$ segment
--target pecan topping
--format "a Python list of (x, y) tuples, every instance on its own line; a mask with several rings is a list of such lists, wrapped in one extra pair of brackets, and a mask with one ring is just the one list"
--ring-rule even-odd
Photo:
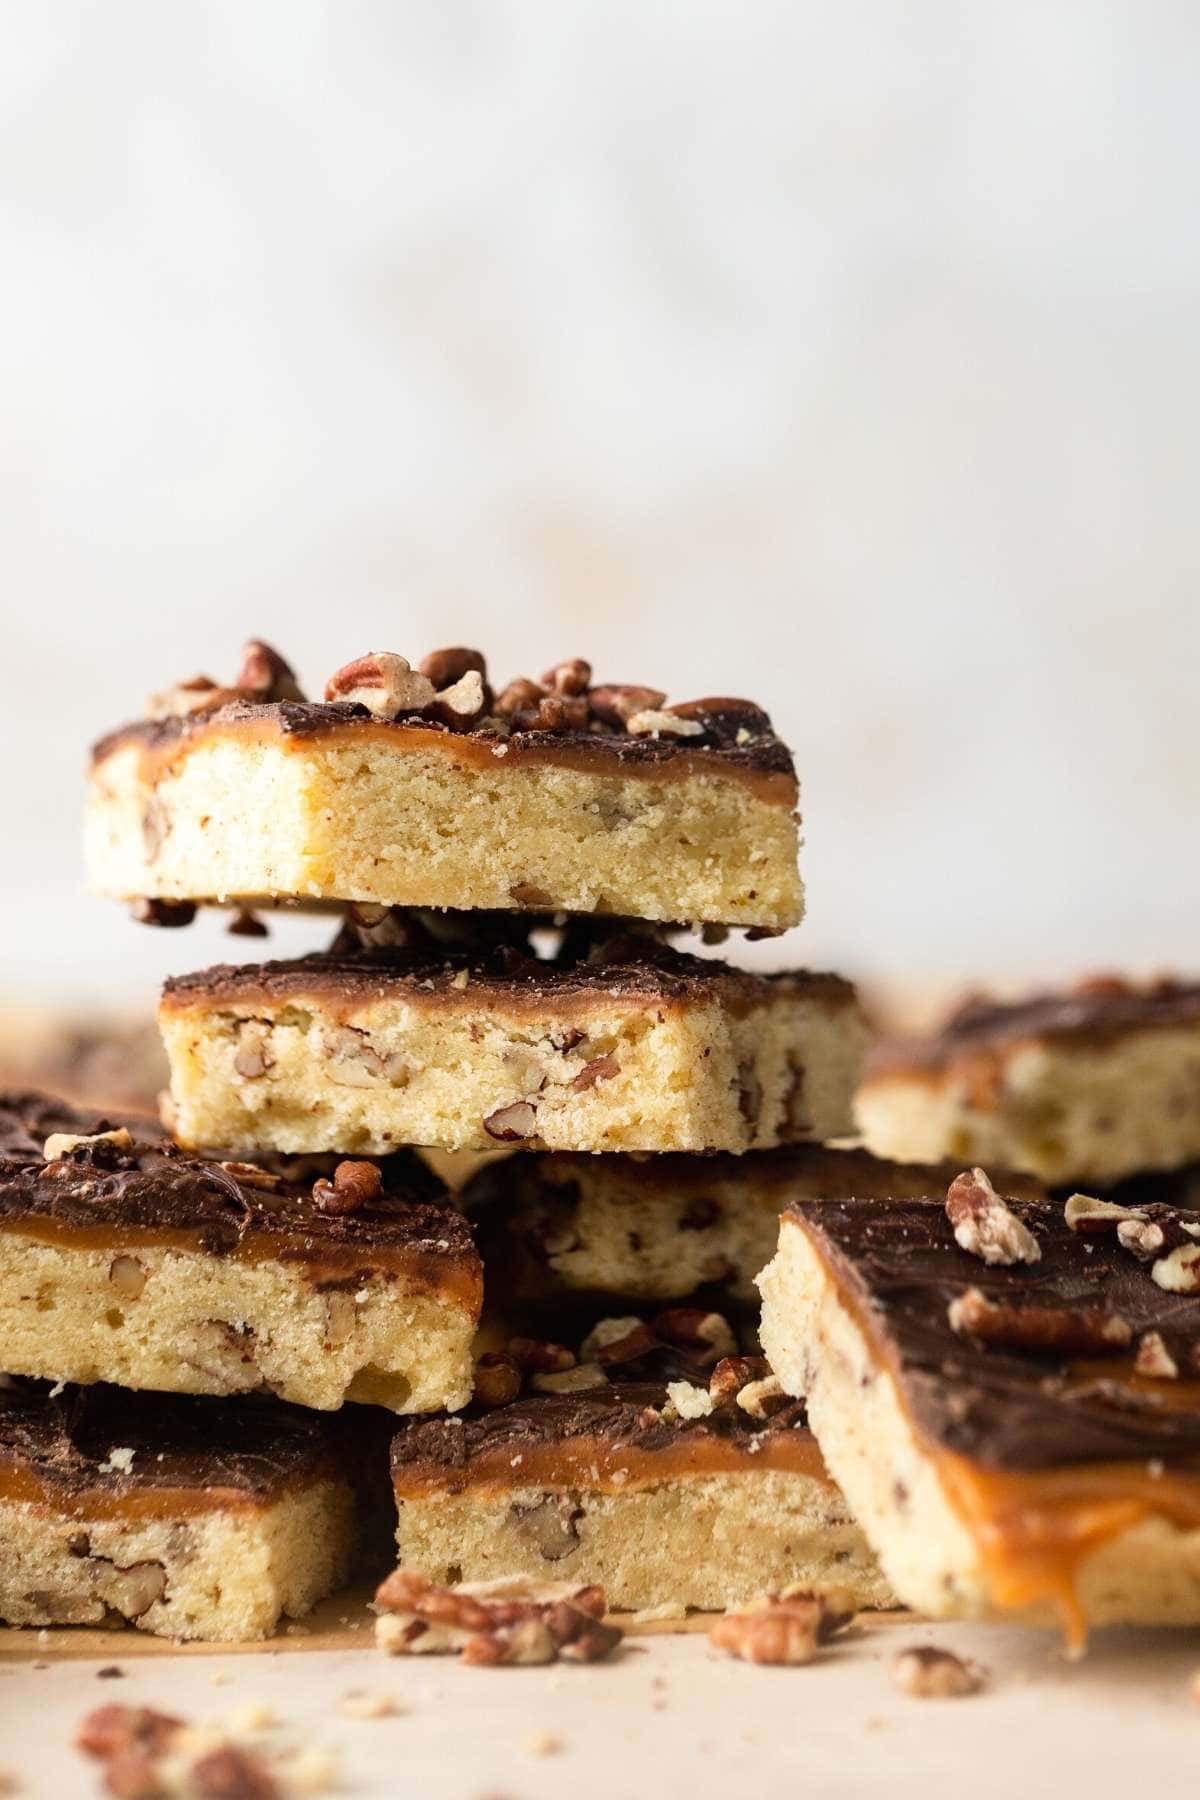
[(405, 713), (420, 712), (435, 699), (435, 689), (429, 678), (411, 669), (407, 659), (389, 652), (371, 652), (342, 667), (330, 678), (325, 690), (325, 701), (358, 704), (380, 719), (394, 719)]
[(533, 1137), (536, 1132), (536, 1109), (531, 1101), (522, 1099), (497, 1108), (483, 1120), (484, 1129), (491, 1137), (504, 1142), (524, 1140)]
[(751, 1417), (764, 1420), (792, 1404), (792, 1400), (774, 1373), (746, 1384), (736, 1395), (737, 1405)]
[(419, 672), (429, 680), (435, 690), (440, 692), (455, 685), (470, 673), (478, 673), (482, 684), (486, 682), (487, 670), (485, 658), (480, 651), (463, 646), (452, 646), (433, 651), (419, 663)]
[(1147, 1331), (1139, 1340), (1134, 1366), (1136, 1374), (1155, 1379), (1175, 1379), (1179, 1373), (1178, 1365), (1170, 1353), (1161, 1334), (1157, 1331)]
[(530, 1384), (535, 1391), (550, 1393), (566, 1393), (584, 1391), (606, 1385), (608, 1378), (604, 1368), (598, 1362), (581, 1363), (560, 1372), (536, 1373), (531, 1377)]
[(376, 1633), (380, 1647), (393, 1654), (418, 1654), (460, 1651), (464, 1662), (480, 1666), (548, 1663), (559, 1657), (579, 1661), (596, 1661), (610, 1654), (623, 1637), (619, 1628), (604, 1623), (606, 1604), (602, 1588), (564, 1583), (538, 1583), (517, 1576), (450, 1587), (438, 1586), (416, 1571), (399, 1569), (385, 1580), (375, 1596), (375, 1607), (382, 1615)]
[(618, 684), (593, 687), (587, 695), (591, 713), (604, 724), (623, 729), (628, 719), (638, 713), (661, 708), (667, 698), (664, 692), (644, 686)]
[(538, 708), (542, 699), (547, 697), (546, 689), (539, 684), (525, 678), (517, 678), (509, 683), (496, 698), (494, 709), (500, 718), (510, 718), (520, 712), (527, 712)]
[(1067, 1309), (1033, 1304), (1015, 1305), (989, 1300), (980, 1289), (972, 1286), (951, 1302), (948, 1311), (949, 1324), (955, 1332), (999, 1347), (1065, 1355), (1110, 1353), (1130, 1345), (1132, 1334), (1128, 1321), (1117, 1313), (1102, 1309)]
[(586, 694), (592, 675), (591, 664), (580, 658), (572, 658), (556, 664), (541, 676), (541, 686), (550, 693), (560, 696), (578, 697)]
[(1070, 1229), (1084, 1236), (1117, 1233), (1122, 1222), (1140, 1220), (1143, 1216), (1133, 1209), (1087, 1195), (1077, 1193), (1070, 1196), (1064, 1205), (1064, 1219)]
[(736, 1353), (737, 1345), (730, 1327), (722, 1315), (699, 1308), (677, 1307), (663, 1310), (654, 1318), (654, 1329), (663, 1341), (685, 1351), (700, 1362), (715, 1364), (721, 1359)]
[(544, 1373), (559, 1372), (573, 1367), (576, 1362), (575, 1354), (564, 1346), (555, 1342), (522, 1336), (511, 1337), (507, 1346), (507, 1354), (523, 1373)]
[(1041, 1249), (1033, 1235), (998, 1195), (986, 1173), (980, 1167), (959, 1175), (948, 1189), (945, 1209), (959, 1247), (990, 1265), (1032, 1264), (1040, 1260)]
[(312, 1190), (314, 1201), (321, 1212), (332, 1215), (350, 1214), (377, 1200), (382, 1192), (382, 1174), (377, 1164), (367, 1160), (344, 1160), (336, 1165), (332, 1182), (322, 1178), (315, 1182)]
[(1140, 1260), (1148, 1261), (1155, 1257), (1165, 1244), (1165, 1234), (1161, 1225), (1134, 1215), (1117, 1224), (1117, 1237), (1120, 1244)]
[(122, 1127), (89, 1135), (78, 1135), (67, 1133), (52, 1133), (45, 1141), (43, 1148), (44, 1162), (51, 1163), (57, 1161), (76, 1151), (92, 1151), (103, 1145), (111, 1145), (117, 1153), (127, 1153), (132, 1150), (134, 1141), (129, 1131)]
[(240, 692), (262, 702), (303, 701), (305, 697), (298, 684), (293, 670), (283, 657), (264, 641), (251, 639), (243, 646), (242, 663), (234, 685)]
[(968, 1659), (962, 1659), (947, 1650), (931, 1646), (914, 1646), (898, 1653), (892, 1664), (893, 1682), (900, 1690), (914, 1697), (927, 1698), (962, 1697), (979, 1691), (986, 1683), (986, 1671), (978, 1664)]
[(682, 716), (673, 712), (647, 708), (631, 714), (626, 721), (626, 731), (633, 735), (669, 735), (683, 738), (702, 736), (705, 728), (700, 721)]
[(786, 1589), (780, 1594), (765, 1595), (743, 1610), (727, 1612), (709, 1631), (709, 1642), (737, 1659), (759, 1664), (796, 1665), (813, 1661), (821, 1647), (853, 1618), (853, 1608), (843, 1608), (839, 1596), (824, 1597), (795, 1589)]
[(715, 1366), (710, 1377), (709, 1390), (716, 1406), (734, 1405), (743, 1390), (751, 1383), (765, 1380), (771, 1372), (766, 1359), (758, 1356), (735, 1355), (723, 1357)]
[(438, 693), (425, 710), (425, 716), (456, 731), (467, 731), (484, 716), (487, 705), (487, 693), (482, 676), (478, 671), (470, 670), (455, 683)]
[(1168, 1293), (1189, 1294), (1200, 1292), (1200, 1244), (1181, 1244), (1153, 1264), (1150, 1272), (1155, 1284)]
[(473, 1398), (477, 1404), (490, 1409), (505, 1405), (516, 1399), (520, 1392), (522, 1381), (521, 1372), (515, 1360), (504, 1352), (488, 1352), (480, 1356), (475, 1362)]

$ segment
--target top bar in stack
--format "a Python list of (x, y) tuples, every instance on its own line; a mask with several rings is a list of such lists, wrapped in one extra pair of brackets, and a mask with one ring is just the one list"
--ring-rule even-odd
[(264, 644), (251, 643), (234, 686), (225, 689), (202, 677), (154, 698), (150, 718), (115, 729), (94, 750), (86, 829), (89, 880), (95, 892), (131, 899), (348, 902), (411, 906), (601, 912), (668, 922), (710, 922), (775, 932), (797, 924), (804, 911), (797, 856), (797, 783), (792, 759), (760, 707), (721, 697), (668, 706), (661, 691), (639, 686), (593, 685), (588, 663), (575, 659), (493, 694), (480, 653), (458, 647), (435, 652), (415, 670), (392, 652), (368, 653), (333, 674), (323, 704), (305, 702), (288, 666)]
[(869, 1149), (880, 1156), (925, 1162), (945, 1158), (998, 1163), (1028, 1171), (1049, 1183), (1112, 1183), (1136, 1172), (1173, 1169), (1200, 1157), (1200, 984), (1165, 980), (1139, 988), (1117, 977), (1092, 977), (1069, 991), (1041, 994), (1016, 1003), (968, 1000), (928, 1039), (880, 1047), (857, 1098), (858, 1117)]

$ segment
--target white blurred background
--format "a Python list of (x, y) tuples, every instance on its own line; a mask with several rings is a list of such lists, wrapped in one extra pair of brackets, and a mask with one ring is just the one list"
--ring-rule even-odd
[[(200, 670), (229, 678), (247, 634), (274, 639), (312, 685), (361, 650), (478, 642), (501, 678), (584, 653), (604, 677), (760, 698), (795, 746), (804, 789), (810, 919), (779, 953), (909, 988), (1054, 976), (1097, 965), (1196, 967), (1197, 805), (1200, 11), (1186, 0), (723, 0), (335, 0), (11, 0), (0, 7), (0, 567), (3, 579), (1, 998), (150, 1006), (161, 973), (246, 951), (211, 920), (186, 933), (150, 932), (81, 893), (76, 822), (86, 744), (158, 686)], [(324, 939), (294, 925), (276, 944)]]

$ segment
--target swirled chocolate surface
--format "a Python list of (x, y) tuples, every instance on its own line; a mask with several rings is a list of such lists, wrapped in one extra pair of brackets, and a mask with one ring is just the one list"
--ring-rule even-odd
[[(1036, 1470), (1076, 1464), (1146, 1460), (1174, 1467), (1194, 1462), (1200, 1474), (1200, 1293), (1165, 1292), (1152, 1276), (1153, 1260), (1141, 1260), (1116, 1238), (1117, 1219), (1087, 1234), (1071, 1230), (1060, 1205), (1011, 1199), (1006, 1203), (1037, 1240), (1041, 1254), (1037, 1263), (991, 1266), (957, 1244), (941, 1198), (798, 1200), (786, 1211), (784, 1229), (803, 1229), (876, 1350), (881, 1364), (894, 1370), (907, 1411), (930, 1442), (1000, 1470)], [(1004, 1342), (1004, 1320), (991, 1319), (997, 1337), (985, 1342), (952, 1329), (949, 1307), (971, 1288), (998, 1309), (1030, 1309), (1046, 1340), (1038, 1349), (1019, 1346), (1020, 1329)], [(1139, 1218), (1163, 1228), (1163, 1255), (1200, 1234), (1200, 1215), (1150, 1203)], [(1178, 1371), (1176, 1378), (1152, 1378), (1134, 1373), (1134, 1354), (1146, 1333), (1157, 1333)], [(1064, 1347), (1100, 1321), (1115, 1316), (1128, 1327), (1127, 1342), (1100, 1346), (1095, 1354)]]

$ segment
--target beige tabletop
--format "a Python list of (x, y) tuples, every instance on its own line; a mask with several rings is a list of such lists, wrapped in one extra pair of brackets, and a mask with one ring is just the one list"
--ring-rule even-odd
[[(372, 1649), (366, 1611), (341, 1601), (326, 1607), (313, 1623), (250, 1653), (170, 1647), (136, 1633), (0, 1633), (0, 1767), (17, 1780), (16, 1793), (52, 1800), (100, 1792), (96, 1769), (70, 1747), (77, 1721), (93, 1706), (115, 1700), (154, 1706), (206, 1724), (237, 1717), (250, 1742), (332, 1751), (339, 1771), (336, 1794), (440, 1800), (737, 1800), (779, 1795), (824, 1800), (879, 1794), (897, 1800), (947, 1795), (969, 1800), (1033, 1800), (1052, 1795), (1166, 1800), (1195, 1793), (1200, 1719), (1189, 1685), (1200, 1664), (1200, 1634), (1122, 1631), (1098, 1636), (1083, 1663), (1068, 1663), (1051, 1636), (1007, 1627), (927, 1626), (899, 1616), (854, 1629), (817, 1663), (796, 1669), (760, 1669), (732, 1662), (711, 1649), (703, 1632), (638, 1634), (606, 1665), (474, 1670), (447, 1658), (386, 1659)], [(988, 1665), (987, 1690), (970, 1698), (938, 1701), (909, 1698), (892, 1687), (889, 1666), (898, 1647), (935, 1640)], [(387, 1695), (397, 1710), (382, 1718), (350, 1717), (342, 1708), (347, 1694)], [(268, 1713), (277, 1723), (252, 1730), (245, 1718)], [(122, 1677), (98, 1679), (98, 1669), (116, 1664)]]

